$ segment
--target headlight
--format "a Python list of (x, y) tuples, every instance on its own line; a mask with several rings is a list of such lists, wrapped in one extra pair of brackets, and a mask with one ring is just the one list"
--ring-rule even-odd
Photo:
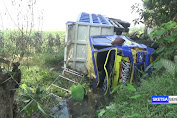
[(151, 54), (150, 61), (150, 65), (153, 61), (153, 56)]

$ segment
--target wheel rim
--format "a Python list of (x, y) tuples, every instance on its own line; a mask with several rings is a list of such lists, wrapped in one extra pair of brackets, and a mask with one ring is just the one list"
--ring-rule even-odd
[(105, 76), (103, 83), (103, 84), (102, 88), (105, 93), (106, 93), (107, 89), (107, 77)]
[[(103, 82), (103, 85), (102, 88), (106, 96), (106, 94), (110, 95), (112, 89), (111, 89), (112, 84), (111, 83), (113, 83), (111, 82), (111, 78), (109, 82), (109, 84), (107, 89), (107, 77), (105, 75), (104, 82)], [(108, 89), (108, 90), (107, 90)]]

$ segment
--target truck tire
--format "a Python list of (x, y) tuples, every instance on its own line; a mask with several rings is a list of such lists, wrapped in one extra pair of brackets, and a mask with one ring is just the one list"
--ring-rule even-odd
[[(137, 43), (146, 45), (148, 47), (152, 48), (156, 50), (156, 49), (160, 47), (159, 46), (156, 42), (155, 44), (154, 41), (142, 40), (135, 40), (136, 43), (137, 41)], [(154, 43), (154, 44), (153, 45), (153, 43)]]

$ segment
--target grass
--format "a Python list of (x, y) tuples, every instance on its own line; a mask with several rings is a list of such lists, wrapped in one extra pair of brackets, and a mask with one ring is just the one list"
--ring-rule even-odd
[[(57, 52), (53, 53), (46, 52), (46, 53), (41, 54), (37, 54), (34, 56), (30, 57), (30, 60), (25, 60), (20, 67), (20, 68), (22, 72), (22, 83), (28, 84), (27, 85), (28, 87), (32, 87), (41, 86), (45, 89), (56, 79), (61, 72), (59, 70), (63, 65), (62, 63), (63, 59), (63, 55), (61, 54), (63, 51), (63, 50), (58, 53)], [(57, 93), (60, 95), (64, 95), (64, 92), (55, 90), (55, 93), (59, 92)], [(63, 85), (62, 81), (58, 81), (58, 83), (56, 84)], [(64, 84), (65, 85), (66, 81)]]
[[(16, 96), (16, 100), (18, 104), (18, 110), (23, 112), (20, 112), (21, 117), (50, 117), (44, 115), (43, 112), (44, 111), (51, 116), (50, 110), (53, 106), (59, 104), (59, 102), (55, 100), (55, 98), (47, 94), (46, 90), (52, 83), (61, 73), (61, 66), (63, 66), (64, 54), (64, 41), (65, 31), (47, 31), (39, 32), (33, 31), (31, 36), (25, 35), (29, 41), (25, 40), (25, 37), (22, 37), (20, 32), (16, 31), (0, 31), (0, 35), (4, 44), (1, 48), (0, 55), (1, 57), (9, 59), (11, 62), (15, 62), (19, 60), (21, 52), (24, 51), (24, 55), (22, 59), (21, 63), (19, 67), (22, 72), (22, 76), (21, 85), (17, 92)], [(70, 95), (66, 92), (61, 90), (55, 87), (51, 87), (48, 91), (65, 98)], [(73, 84), (58, 77), (58, 81), (55, 82), (55, 84), (63, 88), (69, 89)], [(76, 81), (80, 81), (82, 80), (72, 77)], [(7, 70), (5, 64), (2, 66)], [(22, 43), (26, 45), (22, 48)], [(42, 91), (41, 93), (38, 91)]]
[[(25, 102), (29, 100), (23, 100), (25, 96), (21, 94), (23, 94), (32, 96), (35, 100), (33, 104), (29, 105), (28, 108), (21, 112), (21, 116), (25, 117), (30, 116), (31, 118), (42, 117), (52, 117), (52, 115), (57, 115), (52, 112), (51, 113), (51, 108), (55, 107), (54, 106), (58, 107), (60, 102), (56, 101), (56, 98), (47, 94), (46, 95), (46, 90), (57, 77), (57, 76), (61, 74), (61, 71), (57, 69), (64, 65), (60, 65), (60, 63), (62, 63), (63, 58), (62, 53), (52, 53), (46, 52), (42, 54), (32, 55), (28, 63), (26, 58), (25, 56), (24, 61), (20, 68), (22, 72), (22, 80), (21, 84), (25, 84), (28, 88), (32, 90), (32, 95), (31, 92), (25, 91), (23, 89), (19, 89), (18, 94), (17, 100), (19, 105), (19, 110), (23, 109), (28, 103)], [(51, 87), (48, 92), (51, 92), (67, 100), (67, 98), (71, 97), (72, 96), (70, 94), (55, 87)], [(58, 77), (58, 81), (55, 82), (55, 84), (63, 88), (65, 88), (70, 90), (70, 87), (74, 84)], [(72, 91), (76, 92), (72, 94), (72, 95), (76, 96), (76, 99), (83, 99), (84, 95), (84, 89), (79, 86), (80, 87), (72, 90), (70, 91), (74, 92)], [(82, 82), (80, 78), (76, 78), (70, 75), (64, 75), (71, 79), (77, 82), (81, 82), (81, 83), (84, 87), (85, 88), (89, 88), (85, 81), (87, 79), (83, 78), (82, 77)], [(45, 116), (38, 108), (37, 110), (32, 112), (32, 114), (29, 113), (30, 109), (32, 109), (36, 107), (36, 100), (39, 104), (40, 102), (41, 107), (48, 115), (49, 116)], [(36, 94), (36, 90), (39, 88), (45, 91), (41, 94)], [(81, 95), (80, 93), (81, 91), (82, 93)], [(78, 93), (79, 90), (79, 94)]]
[[(63, 56), (64, 52), (62, 55), (63, 49), (62, 47), (60, 52), (52, 52), (36, 53), (35, 55), (31, 55), (27, 58), (28, 57), (24, 57), (23, 61), (19, 68), (21, 69), (22, 73), (22, 79), (21, 84), (25, 84), (33, 93), (31, 93), (28, 91), (24, 91), (23, 89), (19, 89), (18, 92), (17, 100), (19, 105), (20, 110), (24, 108), (27, 104), (23, 99), (25, 94), (25, 96), (29, 96), (29, 95), (33, 97), (37, 103), (34, 102), (34, 103), (30, 105), (22, 112), (21, 111), (21, 116), (22, 116), (26, 117), (29, 116), (29, 109), (32, 109), (36, 107), (35, 105), (38, 103), (40, 103), (41, 107), (47, 114), (51, 115), (50, 109), (52, 108), (52, 105), (56, 104), (57, 106), (55, 98), (46, 94), (46, 90), (61, 73), (61, 71), (59, 70), (63, 65), (61, 64), (63, 60)], [(66, 92), (54, 87), (49, 88), (49, 92), (51, 92), (61, 97), (65, 97), (69, 94)], [(61, 79), (57, 79), (59, 80), (55, 82), (55, 84), (64, 88), (68, 88), (69, 90), (68, 84), (67, 82)], [(34, 111), (33, 112), (30, 117), (40, 117), (40, 116), (44, 117), (48, 117), (50, 116), (46, 116), (40, 111), (42, 110), (38, 109)], [(40, 95), (38, 95), (35, 91), (39, 88), (45, 91)]]
[(161, 117), (166, 118), (177, 117), (176, 111), (177, 107), (177, 105), (165, 105), (161, 104), (155, 105), (157, 104), (152, 104), (151, 99), (152, 96), (161, 96), (159, 95), (166, 96), (176, 96), (177, 90), (177, 89), (175, 89), (177, 85), (177, 78), (175, 79), (170, 79), (167, 73), (165, 73), (160, 75), (153, 75), (153, 77), (142, 81), (141, 86), (137, 87), (137, 88), (136, 92), (133, 92), (124, 88), (116, 95), (115, 94), (114, 100), (110, 105), (105, 107), (106, 108), (101, 109), (99, 113), (101, 112), (103, 113), (98, 115), (100, 118), (101, 116), (105, 118), (114, 118), (112, 117), (118, 118), (116, 117), (125, 118), (144, 118), (142, 117), (151, 118), (159, 118)]
[[(64, 58), (64, 46), (63, 48), (64, 43), (65, 31), (35, 31), (33, 30), (32, 32), (26, 31), (28, 32), (23, 32), (23, 37), (21, 32), (17, 30), (3, 30), (5, 31), (0, 31), (0, 41), (2, 45), (0, 45), (1, 48), (0, 55), (1, 58), (7, 59), (13, 62), (19, 61), (20, 55), (23, 50), (24, 55), (23, 60), (21, 63), (20, 68), (22, 72), (22, 83), (26, 83), (29, 87), (34, 88), (38, 86), (42, 86), (46, 89), (47, 86), (53, 82), (56, 77), (60, 74), (59, 69), (62, 65)], [(6, 65), (1, 62), (4, 68)], [(51, 45), (49, 45), (49, 42), (52, 42)]]
[(59, 63), (59, 62), (63, 62), (64, 58), (64, 49), (62, 46), (59, 52), (49, 53), (47, 55), (43, 55), (43, 59), (44, 59), (46, 65), (50, 66), (51, 64), (53, 66)]
[[(151, 102), (151, 96), (160, 95), (173, 95), (175, 96), (177, 92), (176, 88), (177, 84), (177, 79), (170, 79), (167, 73), (157, 75), (156, 73), (152, 77), (142, 81), (141, 85), (136, 88), (136, 91), (132, 91), (125, 88), (120, 90), (119, 93), (114, 96), (114, 101), (110, 103), (110, 105), (103, 107), (99, 112), (98, 116), (105, 118), (120, 118), (118, 117), (127, 118), (141, 118), (145, 117), (149, 118), (153, 117), (157, 118), (162, 117), (177, 117), (176, 112), (177, 105), (153, 105)], [(42, 106), (47, 113), (49, 113), (48, 109), (54, 100), (48, 96), (47, 96), (45, 92), (42, 98), (34, 93), (39, 87), (45, 90), (57, 77), (61, 73), (58, 69), (62, 66), (62, 62), (64, 57), (64, 46), (63, 48), (64, 40), (64, 36), (65, 32), (58, 32), (54, 31), (52, 32), (46, 31), (42, 33), (42, 39), (43, 43), (40, 47), (40, 51), (33, 52), (36, 45), (32, 45), (30, 43), (32, 51), (30, 52), (28, 49), (25, 51), (30, 53), (23, 58), (23, 62), (20, 67), (22, 74), (22, 80), (21, 84), (26, 84), (33, 92), (33, 97), (38, 96), (43, 101), (38, 101)], [(16, 31), (12, 32), (8, 31), (10, 32), (5, 32), (0, 34), (5, 37), (4, 38), (5, 47), (1, 49), (0, 54), (4, 57), (10, 57), (15, 55), (18, 58), (19, 53), (18, 48), (15, 44), (16, 44), (15, 40), (10, 42), (10, 39), (18, 39), (19, 35)], [(57, 44), (52, 47), (48, 46), (48, 40), (50, 33), (54, 38), (59, 33), (61, 40), (61, 44), (59, 48)], [(50, 91), (62, 97), (67, 95), (67, 93), (59, 89), (52, 87)], [(64, 88), (69, 89), (70, 85), (65, 80), (59, 79), (56, 84)], [(19, 108), (24, 108), (25, 104), (23, 103), (19, 103)], [(19, 92), (28, 95), (32, 93), (24, 93), (24, 91), (20, 89)], [(39, 116), (40, 116), (39, 110), (33, 114)], [(33, 44), (33, 37), (31, 37), (31, 43)], [(32, 36), (34, 36), (36, 32), (32, 32)], [(89, 83), (84, 81), (81, 83)], [(25, 118), (26, 114), (23, 114)]]

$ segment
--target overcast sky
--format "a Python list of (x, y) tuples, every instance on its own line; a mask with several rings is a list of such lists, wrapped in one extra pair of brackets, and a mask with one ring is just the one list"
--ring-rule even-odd
[[(33, 5), (33, 10), (34, 28), (37, 29), (41, 28), (44, 30), (61, 30), (65, 29), (65, 23), (68, 21), (76, 21), (78, 17), (78, 16), (81, 12), (94, 13), (103, 15), (109, 17), (117, 18), (131, 23), (131, 26), (133, 26), (132, 20), (138, 17), (138, 14), (132, 14), (131, 7), (133, 4), (137, 3), (141, 3), (141, 0), (86, 0), (88, 1), (82, 0), (36, 0), (36, 1), (35, 5)], [(31, 1), (35, 2), (35, 0), (0, 0), (0, 29), (3, 29), (15, 27), (19, 25), (20, 24), (25, 23), (28, 18), (29, 22), (32, 18), (31, 17), (31, 12), (28, 5)], [(26, 14), (26, 17), (19, 17), (19, 11), (21, 15), (21, 16), (25, 14)], [(21, 4), (20, 6), (18, 5)]]

